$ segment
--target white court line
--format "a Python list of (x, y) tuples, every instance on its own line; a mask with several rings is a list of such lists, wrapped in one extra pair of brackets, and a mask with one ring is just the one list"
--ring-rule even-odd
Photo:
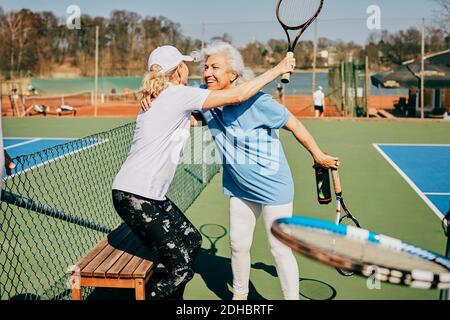
[(450, 147), (450, 144), (408, 144), (390, 143), (379, 143), (375, 145), (384, 146), (412, 146), (429, 147), (427, 146), (433, 147), (437, 146), (440, 147)]
[(40, 141), (39, 137), (38, 139), (34, 139), (30, 140), (15, 144), (9, 146), (4, 148), (4, 150), (7, 150), (21, 146), (29, 144)]
[(438, 217), (441, 221), (445, 218), (444, 217), (443, 215), (440, 211), (427, 197), (417, 186), (398, 166), (379, 146), (386, 145), (388, 144), (373, 144), (374, 147), (385, 159), (406, 181), (413, 189), (431, 209)]
[(36, 165), (30, 167), (24, 170), (9, 176), (3, 178), (4, 182), (29, 171), (33, 170), (50, 163), (60, 160), (78, 153), (88, 149), (92, 148), (109, 141), (109, 139), (104, 139), (106, 140), (103, 140), (93, 144), (74, 151), (71, 151), (63, 155), (59, 156), (47, 161), (45, 161)]
[(428, 192), (424, 192), (425, 195), (429, 195), (444, 196), (450, 196), (450, 193), (440, 193)]
[(48, 140), (74, 140), (78, 138), (68, 138), (58, 137), (52, 138), (36, 137), (4, 137), (4, 140), (13, 139), (17, 140), (18, 139), (31, 139)]

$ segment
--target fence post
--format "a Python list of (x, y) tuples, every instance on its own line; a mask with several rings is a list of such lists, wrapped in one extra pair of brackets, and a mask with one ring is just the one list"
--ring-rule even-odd
[(365, 61), (365, 86), (366, 84), (365, 93), (365, 107), (366, 117), (369, 118), (369, 113), (370, 95), (370, 91), (369, 66), (369, 58), (366, 54)]

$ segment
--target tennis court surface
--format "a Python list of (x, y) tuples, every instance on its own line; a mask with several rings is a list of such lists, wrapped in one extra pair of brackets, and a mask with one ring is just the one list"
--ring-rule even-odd
[[(446, 239), (435, 211), (394, 167), (393, 162), (441, 213), (447, 210), (445, 205), (448, 187), (450, 123), (390, 122), (363, 122), (334, 120), (314, 121), (305, 119), (304, 123), (325, 151), (342, 159), (341, 178), (347, 204), (365, 228), (389, 235), (439, 253), (444, 253)], [(133, 119), (51, 119), (37, 118), (33, 119), (4, 119), (4, 136), (15, 138), (5, 143), (13, 155), (28, 154), (20, 148), (37, 144), (38, 154), (44, 155), (47, 148), (61, 143), (73, 146), (67, 154), (53, 156), (54, 161), (39, 160), (37, 170), (30, 170), (11, 179), (9, 189), (53, 205), (69, 213), (112, 226), (118, 221), (111, 206), (105, 211), (102, 205), (110, 201), (109, 179), (118, 168), (126, 152), (132, 130), (116, 131), (111, 129), (130, 123)], [(2, 203), (2, 212), (0, 228), (0, 285), (1, 299), (68, 299), (66, 270), (105, 234), (50, 217), (15, 209)], [(181, 167), (179, 179), (190, 182), (182, 186), (178, 201), (187, 203), (187, 215), (196, 226), (203, 231), (203, 247), (196, 262), (196, 275), (186, 289), (185, 299), (230, 299), (232, 281), (229, 242), (228, 202), (221, 189), (221, 173), (208, 172), (212, 180), (193, 191), (185, 186), (203, 182), (204, 167)], [(439, 299), (439, 292), (405, 288), (383, 283), (378, 285), (359, 277), (343, 277), (331, 268), (296, 255), (300, 271), (300, 293), (302, 299)], [(289, 133), (282, 131), (281, 136), (294, 179), (296, 192), (294, 206), (294, 214), (333, 221), (335, 205), (322, 206), (317, 203), (314, 173), (310, 156)], [(269, 252), (263, 224), (259, 220), (253, 241), (250, 299), (281, 299), (282, 295), (273, 260)], [(97, 289), (87, 299), (134, 299), (133, 290)], [(205, 225), (218, 225), (217, 230), (225, 230), (225, 236), (207, 232)], [(76, 145), (73, 139), (88, 136), (98, 132), (104, 133), (83, 140), (84, 144)], [(60, 181), (51, 175), (61, 169), (68, 176)], [(108, 167), (108, 175), (99, 177), (102, 167)], [(393, 163), (388, 161), (374, 146), (375, 143)], [(44, 176), (43, 185), (33, 184)], [(423, 145), (445, 145), (437, 149)], [(97, 183), (102, 185), (101, 189), (91, 187)], [(41, 136), (47, 138), (30, 143)], [(93, 160), (99, 165), (90, 166)], [(412, 146), (405, 149), (401, 145)]]
[(450, 209), (450, 145), (425, 145), (389, 144), (373, 145), (393, 167), (399, 173), (427, 204), (433, 212), (437, 215), (441, 220)]

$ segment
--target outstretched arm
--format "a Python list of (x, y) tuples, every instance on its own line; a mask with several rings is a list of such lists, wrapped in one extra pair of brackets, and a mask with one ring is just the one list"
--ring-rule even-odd
[(292, 132), (295, 137), (309, 152), (313, 158), (316, 163), (326, 168), (332, 168), (337, 169), (340, 164), (340, 160), (336, 157), (330, 156), (321, 151), (314, 138), (298, 119), (297, 120), (292, 114), (284, 128)]
[(276, 66), (276, 67), (253, 79), (242, 84), (237, 87), (230, 89), (214, 91), (211, 91), (203, 106), (203, 109), (210, 109), (230, 105), (239, 104), (249, 99), (258, 93), (265, 86), (274, 80), (279, 76), (285, 73), (292, 72), (295, 67), (295, 59), (291, 58), (286, 58)]
[[(239, 104), (249, 99), (255, 95), (265, 86), (274, 80), (279, 76), (288, 72), (292, 72), (295, 67), (295, 58), (286, 58), (274, 68), (257, 77), (242, 84), (237, 87), (231, 89), (211, 91), (203, 105), (202, 109), (206, 110), (231, 105)], [(144, 112), (148, 111), (151, 108), (152, 100), (150, 96), (146, 95), (140, 102), (141, 107)]]

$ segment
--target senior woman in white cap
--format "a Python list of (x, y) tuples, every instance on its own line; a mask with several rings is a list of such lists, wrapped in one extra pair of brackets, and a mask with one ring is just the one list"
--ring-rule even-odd
[(174, 46), (164, 46), (156, 49), (151, 53), (148, 63), (148, 71), (142, 83), (141, 92), (152, 99), (152, 109), (147, 112), (141, 111), (137, 117), (135, 133), (130, 152), (120, 171), (115, 178), (112, 188), (113, 201), (116, 211), (149, 250), (153, 252), (168, 271), (168, 276), (160, 281), (150, 290), (150, 299), (182, 299), (185, 285), (194, 276), (193, 263), (202, 243), (201, 234), (166, 195), (180, 159), (183, 148), (189, 136), (191, 113), (195, 110), (205, 110), (227, 105), (239, 104), (257, 94), (264, 86), (277, 78), (281, 74), (292, 71), (295, 66), (295, 60), (287, 58), (274, 68), (258, 77), (229, 90), (211, 91), (187, 86), (189, 71), (185, 61), (193, 61), (192, 57), (183, 55)]

